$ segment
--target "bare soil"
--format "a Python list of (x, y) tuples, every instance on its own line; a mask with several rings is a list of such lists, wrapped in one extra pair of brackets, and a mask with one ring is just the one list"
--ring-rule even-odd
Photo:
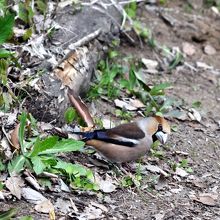
[[(171, 1), (160, 12), (156, 10), (147, 10), (143, 4), (139, 11), (139, 16), (146, 26), (152, 29), (152, 32), (156, 40), (160, 43), (171, 47), (175, 46), (181, 49), (183, 42), (189, 42), (195, 46), (195, 54), (184, 59), (192, 65), (198, 61), (203, 62), (213, 67), (213, 69), (206, 70), (202, 69), (193, 70), (185, 65), (180, 66), (169, 72), (161, 71), (157, 74), (148, 74), (147, 78), (151, 84), (162, 82), (171, 82), (172, 88), (167, 91), (167, 95), (183, 102), (186, 107), (191, 107), (194, 101), (200, 101), (202, 105), (199, 111), (202, 116), (201, 123), (185, 120), (170, 119), (170, 123), (177, 126), (177, 131), (172, 133), (165, 151), (165, 159), (161, 160), (146, 156), (143, 160), (143, 164), (148, 161), (165, 169), (169, 161), (179, 161), (187, 157), (189, 164), (193, 171), (190, 176), (178, 178), (171, 177), (167, 178), (163, 181), (163, 186), (158, 187), (153, 180), (159, 175), (149, 173), (143, 177), (142, 187), (145, 186), (147, 188), (139, 190), (135, 187), (118, 189), (113, 193), (108, 194), (75, 192), (69, 193), (63, 193), (59, 192), (55, 193), (47, 192), (44, 194), (54, 203), (58, 198), (67, 199), (72, 198), (80, 211), (83, 211), (90, 201), (101, 203), (107, 207), (108, 211), (102, 219), (136, 219), (140, 220), (157, 219), (169, 219), (220, 220), (220, 129), (219, 125), (220, 119), (220, 69), (220, 28), (219, 24), (220, 20), (220, 15), (216, 15), (211, 9), (198, 8), (189, 10), (186, 1)], [(30, 215), (37, 219), (49, 219), (48, 215), (36, 213), (33, 208), (33, 205), (21, 200), (21, 201), (11, 201), (6, 203), (0, 202), (6, 211), (9, 207), (19, 207), (20, 210), (17, 216)], [(121, 53), (127, 55), (134, 54), (139, 58), (157, 59), (156, 55), (149, 46), (145, 44), (142, 49), (138, 44), (136, 47), (123, 44), (120, 48)], [(218, 194), (218, 198), (215, 205), (211, 206), (192, 200), (191, 195), (198, 195), (202, 193)], [(215, 55), (208, 55), (204, 53), (204, 46), (211, 45), (216, 49)], [(162, 18), (161, 13), (169, 15), (172, 22), (174, 22), (173, 26)], [(78, 219), (73, 217), (63, 216), (60, 212), (55, 212), (62, 219)], [(102, 168), (97, 168), (100, 172), (107, 173), (112, 171)], [(109, 110), (107, 108), (99, 114), (109, 115)], [(185, 157), (181, 152), (189, 154)], [(78, 158), (83, 155), (77, 155)]]

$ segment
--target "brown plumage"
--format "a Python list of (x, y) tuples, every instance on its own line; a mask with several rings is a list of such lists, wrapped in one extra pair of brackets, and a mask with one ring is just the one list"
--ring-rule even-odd
[(111, 129), (101, 130), (96, 130), (92, 132), (86, 132), (84, 133), (80, 132), (82, 138), (86, 143), (88, 145), (93, 147), (109, 160), (113, 162), (119, 162), (119, 163), (132, 161), (136, 160), (145, 154), (149, 151), (151, 146), (154, 141), (159, 140), (163, 144), (167, 141), (167, 136), (170, 132), (170, 127), (168, 122), (162, 117), (157, 116), (155, 117), (151, 117), (140, 119), (134, 122), (120, 125), (116, 127)]

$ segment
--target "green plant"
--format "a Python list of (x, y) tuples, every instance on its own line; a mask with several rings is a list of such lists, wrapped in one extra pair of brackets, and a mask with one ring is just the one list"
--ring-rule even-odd
[(1, 211), (0, 214), (0, 219), (3, 220), (9, 220), (16, 215), (17, 211), (17, 209), (13, 208), (10, 209), (6, 211)]
[(31, 5), (31, 1), (29, 0), (24, 1), (26, 2), (20, 2), (19, 5), (18, 17), (22, 20), (25, 24), (32, 25), (33, 21), (33, 18), (34, 14), (33, 9)]
[(121, 119), (129, 121), (133, 118), (133, 114), (132, 113), (125, 110), (126, 109), (119, 110), (121, 109), (116, 109), (115, 112), (116, 116), (121, 118)]
[(192, 103), (192, 107), (195, 108), (201, 108), (202, 104), (200, 101), (195, 101)]
[(79, 188), (86, 189), (96, 189), (97, 187), (94, 183), (93, 173), (88, 169), (80, 165), (65, 162), (58, 158), (57, 155), (59, 153), (78, 151), (84, 146), (84, 142), (68, 139), (60, 139), (55, 136), (49, 136), (45, 138), (35, 137), (34, 138), (33, 134), (39, 136), (38, 132), (34, 130), (36, 121), (34, 121), (32, 116), (23, 112), (20, 117), (20, 122), (19, 131), (18, 137), (20, 145), (20, 151), (8, 164), (8, 170), (10, 174), (14, 173), (18, 173), (22, 172), (26, 168), (28, 168), (38, 175), (45, 171), (52, 173), (59, 174), (66, 177), (69, 182), (73, 185)]
[(136, 17), (137, 9), (137, 4), (134, 0), (133, 2), (130, 2), (130, 3), (126, 5), (125, 10), (127, 14), (130, 18), (135, 18)]
[(207, 7), (211, 7), (214, 6), (218, 7), (219, 10), (220, 8), (220, 0), (203, 0), (203, 4)]
[(172, 169), (175, 171), (177, 167), (179, 168), (183, 168), (186, 172), (191, 173), (193, 172), (193, 169), (191, 168), (187, 159), (183, 159), (178, 162), (179, 163), (174, 162), (170, 162)]
[(73, 120), (77, 118), (77, 114), (76, 110), (72, 107), (70, 107), (65, 111), (64, 116), (65, 120), (67, 124), (69, 124), (73, 122)]
[[(153, 113), (161, 116), (168, 111), (173, 103), (173, 100), (169, 99), (165, 96), (165, 89), (170, 87), (170, 83), (163, 83), (150, 87), (146, 84), (141, 71), (139, 63), (133, 64), (137, 62), (131, 59), (130, 61), (130, 68), (128, 69), (117, 63), (116, 59), (111, 59), (107, 58), (106, 61), (101, 61), (98, 66), (99, 72), (96, 83), (93, 84), (88, 94), (88, 99), (94, 99), (102, 96), (106, 96), (110, 100), (117, 98), (119, 96), (120, 92), (137, 97), (144, 103), (146, 104), (145, 115), (150, 115), (148, 114)], [(131, 114), (122, 110), (117, 110), (116, 114), (124, 119), (128, 120), (131, 116)]]
[(11, 65), (18, 66), (16, 59), (14, 56), (14, 53), (7, 50), (3, 48), (2, 44), (12, 37), (14, 23), (15, 19), (15, 15), (13, 13), (5, 12), (3, 16), (1, 17), (0, 18), (0, 34), (1, 32), (0, 39), (0, 86), (1, 84), (0, 91), (0, 110), (3, 110), (7, 111), (12, 103), (13, 98), (15, 98), (14, 94), (12, 92), (8, 83), (7, 72), (9, 66)]
[(160, 158), (158, 159), (163, 159), (165, 154), (164, 152), (159, 149), (160, 143), (161, 142), (157, 141), (153, 143), (150, 150), (152, 156), (155, 157)]
[(116, 78), (122, 74), (122, 68), (120, 65), (116, 64), (109, 64), (108, 59), (105, 62), (104, 60), (100, 61), (100, 62), (98, 66), (99, 71), (97, 77), (97, 83), (92, 85), (92, 86), (88, 94), (88, 98), (91, 99), (98, 98), (96, 97), (102, 96), (106, 96), (111, 99), (113, 99), (117, 97), (119, 93), (119, 88), (117, 88), (117, 85)]

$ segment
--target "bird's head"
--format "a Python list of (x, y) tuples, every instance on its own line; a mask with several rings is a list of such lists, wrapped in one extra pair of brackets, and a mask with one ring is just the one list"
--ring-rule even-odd
[(150, 124), (148, 128), (149, 132), (152, 134), (153, 142), (154, 142), (159, 139), (160, 143), (165, 144), (167, 140), (168, 136), (169, 135), (171, 131), (170, 126), (167, 120), (162, 117), (156, 116), (151, 118)]

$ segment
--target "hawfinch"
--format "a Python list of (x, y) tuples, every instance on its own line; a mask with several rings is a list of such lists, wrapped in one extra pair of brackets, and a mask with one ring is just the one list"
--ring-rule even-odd
[(170, 127), (168, 123), (164, 118), (157, 116), (153, 117), (149, 117), (137, 120), (137, 121), (125, 124), (120, 125), (110, 129), (97, 130), (90, 132), (73, 132), (81, 135), (83, 141), (88, 145), (93, 147), (105, 157), (109, 160), (113, 162), (123, 163), (124, 162), (135, 161), (149, 151), (152, 143), (158, 140), (163, 144), (167, 141), (168, 134), (170, 133)]

